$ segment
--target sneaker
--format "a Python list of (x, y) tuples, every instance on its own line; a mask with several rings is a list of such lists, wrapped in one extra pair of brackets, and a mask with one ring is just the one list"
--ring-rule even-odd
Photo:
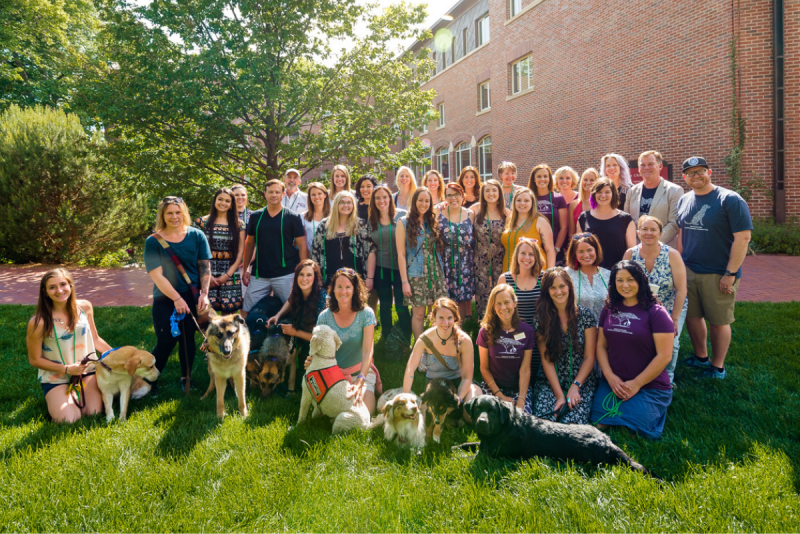
[(711, 364), (710, 358), (705, 361), (700, 361), (695, 354), (691, 354), (693, 355), (681, 362), (688, 367), (699, 369), (708, 369)]
[(702, 373), (698, 378), (705, 379), (723, 379), (726, 377), (727, 373), (726, 369), (719, 370), (715, 368), (709, 368)]

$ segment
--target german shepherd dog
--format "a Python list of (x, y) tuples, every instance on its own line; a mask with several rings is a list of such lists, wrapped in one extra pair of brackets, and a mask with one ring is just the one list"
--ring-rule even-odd
[(451, 421), (457, 423), (461, 416), (460, 402), (455, 385), (450, 379), (437, 378), (429, 381), (424, 392), (420, 397), (421, 401), (426, 405), (425, 425), (426, 429), (426, 437), (429, 443), (432, 436), (434, 442), (439, 442), (445, 421), (449, 415)]
[(256, 387), (261, 391), (261, 396), (265, 398), (271, 395), (277, 385), (283, 383), (285, 377), (287, 366), (291, 361), (293, 348), (292, 337), (284, 335), (279, 323), (270, 327), (267, 332), (267, 336), (258, 352), (250, 355), (246, 365), (246, 375), (250, 383), (250, 387)]
[(208, 371), (210, 378), (210, 385), (201, 399), (205, 399), (216, 387), (217, 393), (216, 413), (218, 417), (224, 418), (224, 396), (228, 379), (232, 379), (236, 394), (239, 412), (243, 417), (247, 417), (247, 409), (245, 397), (245, 368), (250, 346), (250, 338), (248, 329), (243, 318), (238, 314), (223, 316), (217, 316), (213, 318), (206, 332), (208, 347)]

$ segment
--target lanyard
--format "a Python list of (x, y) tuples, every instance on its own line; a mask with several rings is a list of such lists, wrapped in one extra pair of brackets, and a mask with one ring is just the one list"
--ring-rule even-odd
[[(391, 230), (393, 225), (390, 221), (389, 228), (389, 237), (390, 259), (390, 279), (393, 283), (393, 259), (392, 238), (392, 234)], [(379, 219), (378, 223), (379, 231), (379, 254), (382, 259), (382, 230), (383, 224), (382, 226)], [(384, 280), (384, 270), (385, 269), (381, 268), (381, 279)]]
[[(579, 283), (578, 286), (578, 304), (582, 303), (581, 302), (581, 291), (582, 273), (579, 267), (578, 272)], [(600, 279), (607, 291), (607, 285), (602, 276), (600, 273), (599, 268), (598, 271), (597, 275)]]
[(433, 279), (434, 283), (437, 279), (436, 264), (435, 250), (433, 254), (434, 255), (433, 264), (434, 262), (433, 270), (431, 267), (431, 256), (432, 254), (429, 247), (429, 240), (428, 238), (429, 234), (427, 228), (425, 228), (425, 237), (423, 245), (424, 247), (423, 256), (427, 253), (428, 279), (428, 286), (429, 290), (432, 290), (431, 271), (433, 272)]
[(550, 192), (549, 195), (550, 205), (550, 209), (551, 227), (554, 232), (554, 214), (555, 208), (554, 208), (552, 192)]
[[(514, 193), (515, 193), (513, 184), (512, 183), (512, 188), (510, 194), (509, 192), (509, 197), (507, 202), (506, 203), (506, 208), (510, 208), (513, 201)], [(505, 193), (502, 194), (505, 196)]]
[[(510, 267), (510, 260), (516, 247), (518, 234), (524, 226), (526, 226), (530, 217), (530, 215), (521, 226), (515, 231), (513, 241), (509, 241), (509, 255), (508, 253), (509, 269)], [(506, 269), (505, 258), (504, 260), (504, 272)], [(510, 232), (509, 235), (510, 237)]]
[[(457, 236), (453, 230), (453, 224), (450, 218), (450, 209), (448, 205), (448, 224), (450, 231), (450, 257), (451, 271), (455, 270), (454, 260), (455, 254), (453, 249)], [(458, 251), (458, 265), (461, 266), (462, 254), (461, 247), (457, 245)], [(457, 228), (460, 229), (461, 219), (463, 215), (463, 208), (459, 208), (459, 220)], [(462, 277), (461, 273), (462, 269), (458, 268), (458, 285), (461, 286)]]
[[(65, 360), (61, 349), (58, 341), (59, 337), (56, 331), (55, 326), (53, 326), (53, 334), (59, 353), (62, 363), (66, 366)], [(73, 333), (73, 354), (72, 352), (73, 364), (75, 361), (75, 352), (77, 332), (77, 325), (76, 323), (75, 330)], [(65, 328), (65, 332), (69, 332)]]
[(296, 203), (299, 198), (301, 191), (298, 189), (294, 196), (295, 196), (294, 201), (293, 200), (291, 206), (285, 206), (288, 207), (292, 211)]
[[(569, 357), (570, 365), (568, 373), (573, 373), (573, 351), (571, 339), (571, 333), (569, 336)], [(562, 391), (568, 388), (566, 383), (560, 384), (562, 387)], [(555, 367), (558, 376), (558, 366), (556, 362)], [(557, 376), (558, 381), (560, 381), (559, 377)], [(569, 374), (567, 380), (569, 382)]]
[[(280, 228), (280, 234), (279, 238), (281, 243), (282, 259), (282, 267), (285, 268), (286, 267), (284, 246), (283, 223), (284, 208), (282, 207), (281, 211)], [(264, 213), (268, 210), (268, 207), (265, 207), (259, 217), (255, 233), (257, 242), (259, 237), (259, 231), (260, 223)], [(257, 252), (256, 257), (256, 269), (255, 278), (259, 280), (259, 260), (260, 252)]]
[(492, 262), (493, 258), (492, 251), (492, 229), (491, 220), (489, 219), (487, 213), (486, 220), (488, 228), (488, 232), (489, 244), (488, 249), (489, 253), (488, 272), (490, 282), (492, 279)]

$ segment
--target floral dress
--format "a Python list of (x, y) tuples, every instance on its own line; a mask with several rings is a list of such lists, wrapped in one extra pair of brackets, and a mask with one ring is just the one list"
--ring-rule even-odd
[[(489, 295), (500, 275), (504, 272), (503, 261), (505, 250), (501, 240), (504, 229), (504, 221), (498, 219), (490, 221), (485, 217), (482, 222), (474, 224), (474, 254), (475, 294), (478, 316), (482, 317), (488, 304)], [(489, 229), (491, 223), (491, 234)]]
[[(195, 219), (194, 226), (200, 229), (208, 238), (212, 254), (210, 262), (211, 275), (216, 278), (228, 272), (231, 266), (235, 262), (238, 251), (233, 250), (233, 235), (230, 231), (228, 225), (213, 224), (209, 232), (207, 228), (207, 217)], [(209, 287), (209, 301), (214, 310), (223, 313), (233, 313), (242, 308), (243, 300), (240, 276), (235, 275), (219, 287)], [(241, 231), (244, 227), (239, 219), (239, 226), (237, 230)]]
[[(562, 353), (555, 365), (558, 378), (565, 397), (569, 388), (576, 377), (584, 361), (585, 329), (597, 327), (597, 322), (591, 310), (578, 305), (577, 346), (570, 352), (571, 335), (562, 331)], [(588, 424), (591, 411), (592, 401), (598, 385), (598, 376), (593, 370), (586, 379), (580, 389), (581, 402), (576, 407), (569, 411), (560, 422), (565, 423)], [(533, 413), (538, 417), (555, 421), (555, 416), (546, 414), (552, 414), (556, 401), (556, 397), (542, 369), (536, 381), (534, 394), (535, 402)], [(533, 326), (539, 335), (539, 319), (538, 314), (534, 317)]]
[[(641, 255), (641, 243), (632, 249), (632, 260), (640, 265), (648, 277), (649, 283), (658, 286), (657, 297), (668, 313), (672, 314), (674, 308), (677, 291), (671, 269), (669, 258), (670, 247), (664, 244), (660, 244), (660, 252), (655, 261), (652, 271), (648, 271), (644, 260)], [(687, 309), (688, 301), (686, 298), (682, 304), (682, 310)]]
[[(354, 235), (342, 239), (350, 250), (355, 265), (347, 267), (353, 268), (361, 277), (363, 281), (367, 279), (367, 262), (369, 254), (377, 249), (369, 234), (367, 222), (358, 218)], [(318, 263), (323, 274), (323, 284), (326, 288), (335, 271), (328, 265), (327, 256), (327, 242), (337, 240), (328, 240), (326, 236), (330, 218), (325, 218), (317, 225), (311, 249), (311, 259)]]
[(438, 217), (439, 229), (444, 245), (444, 268), (449, 298), (457, 302), (471, 301), (475, 293), (474, 265), (474, 244), (473, 223), (469, 217), (459, 223), (452, 224), (444, 214), (440, 213)]

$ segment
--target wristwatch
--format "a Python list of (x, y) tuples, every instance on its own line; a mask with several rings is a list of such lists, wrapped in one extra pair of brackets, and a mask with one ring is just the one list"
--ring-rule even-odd
[(579, 381), (575, 380), (574, 382), (573, 380), (573, 384), (577, 386), (579, 388), (583, 387), (582, 386), (582, 385)]
[(724, 276), (731, 276), (735, 277), (737, 273), (726, 270)]

